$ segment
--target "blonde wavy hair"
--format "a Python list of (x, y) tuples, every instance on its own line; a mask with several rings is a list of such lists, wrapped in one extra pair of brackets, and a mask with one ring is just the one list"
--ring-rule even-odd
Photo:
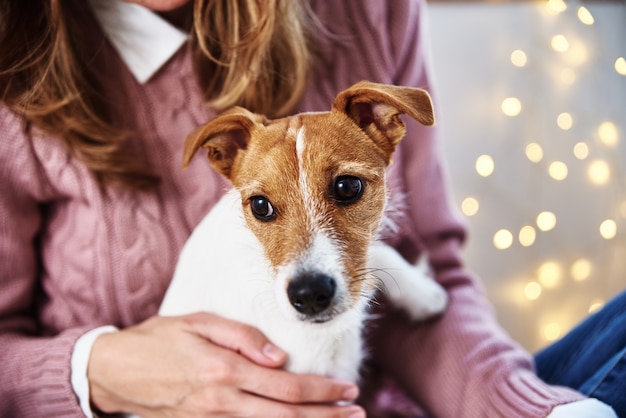
[[(33, 2), (18, 0), (1, 0), (0, 6), (0, 98), (10, 109), (25, 119), (27, 128), (33, 126), (48, 134), (61, 138), (69, 151), (84, 163), (104, 186), (119, 185), (144, 190), (153, 188), (159, 179), (145, 167), (137, 167), (137, 159), (124, 148), (128, 133), (116, 128), (107, 117), (107, 112), (94, 76), (85, 70), (90, 54), (76, 40), (81, 39), (81, 23), (75, 12), (76, 8), (85, 7), (86, 0), (52, 0)], [(190, 44), (199, 85), (208, 104), (218, 112), (236, 104), (273, 117), (286, 114), (296, 105), (305, 89), (308, 79), (313, 48), (313, 27), (316, 22), (305, 0), (195, 0), (193, 4), (193, 19)]]

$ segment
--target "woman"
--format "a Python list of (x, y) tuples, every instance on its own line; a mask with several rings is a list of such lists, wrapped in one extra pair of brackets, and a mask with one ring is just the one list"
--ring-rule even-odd
[[(227, 185), (198, 158), (185, 172), (179, 169), (183, 138), (194, 128), (235, 103), (274, 118), (295, 111), (326, 110), (337, 92), (362, 79), (431, 89), (422, 1), (344, 1), (340, 2), (254, 1), (167, 0), (137, 1), (161, 14), (136, 5), (108, 0), (48, 0), (35, 5), (17, 0), (5, 0), (0, 6), (0, 82), (3, 104), (0, 108), (0, 216), (2, 232), (0, 247), (0, 362), (2, 369), (0, 409), (3, 416), (80, 416), (84, 414), (124, 412), (147, 416), (276, 416), (331, 417), (365, 416), (362, 408), (345, 404), (359, 396), (355, 384), (320, 377), (291, 375), (279, 369), (286, 355), (254, 329), (203, 313), (172, 319), (155, 317), (180, 250), (191, 230), (222, 194)], [(409, 122), (407, 138), (403, 141), (390, 173), (395, 199), (404, 199), (399, 232), (388, 240), (411, 261), (427, 250), (438, 281), (447, 288), (451, 302), (447, 313), (437, 321), (411, 326), (389, 313), (370, 332), (374, 367), (400, 384), (426, 410), (437, 417), (541, 417), (589, 407), (607, 411), (573, 390), (545, 385), (533, 372), (532, 358), (500, 331), (478, 282), (463, 268), (459, 253), (466, 231), (448, 202), (435, 131)], [(373, 394), (372, 416), (386, 397)]]

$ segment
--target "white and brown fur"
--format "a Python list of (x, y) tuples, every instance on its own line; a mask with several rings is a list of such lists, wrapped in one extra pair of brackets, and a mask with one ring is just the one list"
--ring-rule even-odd
[[(446, 293), (419, 268), (409, 264), (390, 247), (376, 241), (387, 202), (385, 173), (397, 144), (404, 137), (405, 125), (398, 115), (405, 114), (426, 125), (435, 123), (428, 93), (420, 89), (361, 82), (338, 94), (329, 112), (307, 113), (271, 120), (237, 106), (190, 133), (185, 144), (184, 161), (185, 167), (200, 147), (208, 149), (208, 157), (213, 168), (230, 180), (233, 186), (194, 230), (183, 250), (173, 279), (160, 310), (161, 315), (175, 315), (201, 311), (208, 311), (255, 326), (289, 355), (286, 369), (299, 373), (312, 373), (357, 381), (363, 353), (361, 331), (375, 290), (382, 287), (392, 302), (406, 310), (411, 318), (420, 319), (440, 313), (447, 303)], [(346, 194), (335, 191), (339, 183), (358, 192), (359, 180), (363, 189), (346, 202)], [(251, 207), (254, 202), (257, 209), (264, 217), (255, 216)]]

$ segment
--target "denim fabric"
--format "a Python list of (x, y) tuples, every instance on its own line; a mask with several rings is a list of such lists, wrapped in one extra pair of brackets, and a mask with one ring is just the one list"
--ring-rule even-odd
[(600, 400), (612, 406), (620, 418), (626, 418), (626, 290), (606, 304), (604, 308), (589, 317), (560, 340), (544, 349), (535, 356), (535, 361), (538, 375), (549, 384), (567, 386), (575, 389), (586, 395)]

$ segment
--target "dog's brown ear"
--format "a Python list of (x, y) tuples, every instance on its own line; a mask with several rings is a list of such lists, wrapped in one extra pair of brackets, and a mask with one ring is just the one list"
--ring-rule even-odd
[[(429, 94), (424, 89), (396, 86), (362, 81), (337, 94), (332, 109), (346, 113), (362, 129), (372, 137), (383, 150), (388, 151), (390, 155), (405, 134), (405, 124), (398, 115), (405, 114), (426, 126), (433, 125), (435, 121), (432, 102)], [(379, 138), (381, 133), (384, 138)]]
[(185, 140), (183, 158), (183, 168), (187, 167), (191, 159), (200, 147), (208, 149), (208, 159), (214, 169), (227, 178), (231, 179), (231, 168), (238, 152), (247, 148), (251, 133), (255, 123), (263, 121), (265, 117), (253, 113), (241, 107), (234, 107), (218, 116), (209, 122), (197, 128), (189, 134)]

